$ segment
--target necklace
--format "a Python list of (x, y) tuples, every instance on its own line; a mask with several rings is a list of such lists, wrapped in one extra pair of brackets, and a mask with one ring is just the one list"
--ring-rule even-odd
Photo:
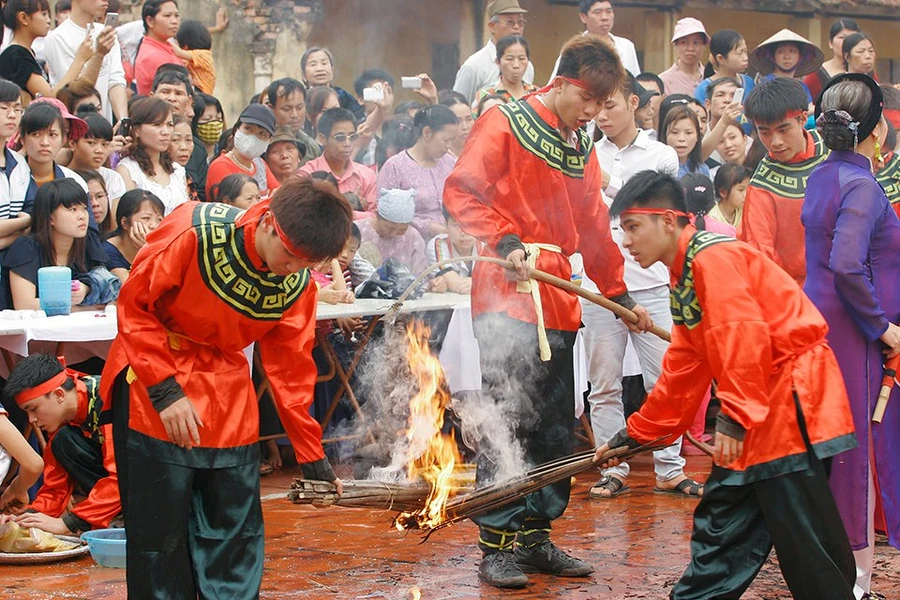
[(247, 171), (253, 171), (253, 162), (248, 166), (246, 166), (238, 159), (236, 155), (233, 151), (229, 151), (227, 155), (233, 162), (243, 169)]

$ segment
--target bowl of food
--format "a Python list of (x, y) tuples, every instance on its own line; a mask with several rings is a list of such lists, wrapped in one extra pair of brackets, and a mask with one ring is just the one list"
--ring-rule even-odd
[(80, 536), (88, 545), (91, 556), (100, 566), (115, 568), (126, 568), (126, 530), (119, 528), (88, 531)]

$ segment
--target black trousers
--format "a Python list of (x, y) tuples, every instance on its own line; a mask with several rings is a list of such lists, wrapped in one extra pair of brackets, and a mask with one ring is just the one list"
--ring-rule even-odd
[(829, 486), (826, 466), (817, 458), (811, 446), (800, 403), (794, 394), (798, 422), (806, 447), (807, 469), (741, 485), (724, 485), (727, 470), (714, 466), (694, 515), (694, 528), (691, 541), (691, 563), (671, 593), (671, 598), (679, 600), (704, 600), (740, 598), (760, 570), (774, 545), (782, 573), (793, 597), (799, 600), (854, 600), (853, 589), (856, 576), (855, 561), (845, 529)]
[[(474, 331), (479, 344), (482, 373), (484, 402), (495, 402), (498, 412), (513, 423), (515, 438), (523, 446), (525, 462), (531, 467), (572, 454), (574, 441), (574, 390), (573, 351), (576, 333), (553, 330), (547, 331), (552, 353), (551, 361), (540, 361), (536, 326), (499, 314), (477, 316), (474, 322)], [(473, 519), (480, 527), (480, 547), (485, 552), (507, 549), (518, 531), (533, 532), (535, 539), (548, 536), (552, 520), (562, 515), (567, 507), (571, 486), (568, 478)], [(496, 459), (500, 449), (491, 447), (492, 439), (481, 439), (482, 446), (478, 449), (476, 479), (480, 485), (495, 478), (499, 467)]]
[(99, 443), (92, 439), (85, 437), (80, 428), (73, 426), (64, 426), (55, 433), (50, 443), (50, 447), (53, 454), (62, 467), (74, 480), (81, 492), (88, 494), (100, 479), (108, 476), (108, 472), (103, 465), (102, 447)]

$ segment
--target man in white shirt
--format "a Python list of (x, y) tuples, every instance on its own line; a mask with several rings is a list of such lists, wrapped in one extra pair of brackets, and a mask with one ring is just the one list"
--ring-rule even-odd
[[(93, 28), (91, 34), (95, 44), (98, 36), (106, 29), (102, 24), (107, 8), (107, 0), (73, 0), (70, 16), (46, 37), (45, 53), (49, 68), (51, 85), (55, 85), (65, 74), (71, 65), (78, 47), (84, 39), (89, 25)], [(127, 118), (127, 103), (126, 84), (119, 43), (115, 43), (103, 60), (95, 88), (100, 92), (102, 115), (111, 122), (114, 114), (117, 119)]]
[[(499, 67), (496, 61), (496, 43), (504, 37), (512, 35), (523, 36), (526, 10), (521, 8), (517, 0), (492, 0), (488, 5), (487, 12), (489, 16), (488, 28), (491, 32), (491, 38), (485, 46), (467, 58), (457, 74), (453, 90), (464, 95), (470, 104), (479, 90), (498, 81), (500, 76)], [(534, 78), (534, 67), (530, 60), (523, 78), (525, 82), (532, 83)]]
[[(583, 301), (584, 338), (587, 354), (591, 391), (588, 399), (593, 433), (596, 440), (607, 439), (625, 426), (621, 381), (627, 344), (630, 338), (637, 353), (646, 391), (652, 389), (661, 373), (663, 356), (669, 344), (652, 335), (631, 333), (623, 323), (606, 310)], [(626, 181), (638, 172), (649, 169), (674, 175), (678, 172), (678, 158), (673, 148), (650, 139), (647, 132), (636, 127), (634, 114), (641, 101), (650, 93), (639, 85), (632, 77), (628, 77), (624, 87), (607, 100), (596, 119), (597, 125), (606, 136), (595, 145), (603, 176), (603, 199), (610, 205)], [(629, 294), (649, 311), (654, 324), (671, 331), (672, 323), (669, 306), (669, 272), (659, 264), (644, 270), (622, 246), (623, 232), (617, 219), (612, 219), (611, 228), (613, 237), (625, 258), (625, 281)], [(675, 445), (654, 453), (656, 480), (655, 491), (695, 496), (700, 494), (701, 486), (687, 477), (683, 470), (685, 462), (680, 455), (681, 439)], [(589, 490), (591, 498), (612, 498), (630, 490), (625, 484), (630, 471), (627, 462), (603, 471), (603, 478)], [(597, 292), (596, 285), (584, 276), (583, 287)]]
[[(629, 39), (613, 35), (611, 31), (614, 25), (614, 12), (611, 1), (606, 0), (579, 0), (579, 16), (582, 23), (586, 26), (586, 31), (582, 34), (590, 34), (608, 40), (615, 48), (626, 70), (635, 76), (641, 72), (634, 44)], [(551, 83), (555, 77), (559, 66), (559, 58), (558, 57), (550, 79)]]

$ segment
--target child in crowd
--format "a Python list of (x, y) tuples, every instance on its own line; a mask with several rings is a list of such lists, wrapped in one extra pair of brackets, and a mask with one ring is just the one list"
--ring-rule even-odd
[(701, 161), (701, 144), (702, 136), (700, 124), (694, 111), (686, 106), (675, 106), (669, 110), (663, 123), (661, 141), (674, 148), (678, 156), (679, 163), (678, 178), (690, 173), (698, 173), (709, 177), (709, 168)]
[(108, 256), (107, 269), (123, 283), (127, 280), (132, 264), (138, 252), (147, 243), (147, 236), (159, 226), (165, 213), (165, 207), (161, 200), (150, 191), (135, 189), (126, 193), (119, 202), (116, 213), (116, 228), (104, 243), (104, 248)]
[[(111, 420), (103, 414), (103, 401), (99, 394), (100, 376), (87, 376), (67, 368), (55, 357), (36, 353), (25, 358), (12, 370), (4, 390), (5, 398), (14, 400), (26, 413), (33, 424), (51, 434), (44, 452), (44, 481), (34, 500), (28, 507), (29, 511), (15, 518), (16, 522), (23, 527), (36, 527), (53, 534), (72, 535), (95, 528), (106, 528), (122, 510), (113, 444)], [(87, 498), (70, 508), (70, 500), (75, 491), (86, 494)]]
[(208, 28), (199, 21), (191, 19), (182, 21), (175, 37), (168, 40), (171, 45), (176, 56), (183, 60), (191, 76), (192, 82), (195, 87), (206, 94), (213, 94), (216, 83), (216, 73), (211, 49), (212, 38)]
[(425, 243), (420, 233), (414, 228), (410, 226), (415, 215), (415, 190), (405, 190), (385, 189), (379, 195), (376, 216), (358, 222), (362, 243), (360, 249), (364, 257), (377, 267), (389, 258), (393, 258), (409, 268), (412, 273), (417, 275), (428, 265), (425, 250)]
[(93, 170), (99, 172), (102, 177), (109, 196), (111, 213), (115, 211), (115, 206), (119, 199), (127, 191), (124, 179), (118, 172), (105, 166), (111, 151), (111, 145), (113, 141), (113, 128), (107, 120), (96, 112), (85, 112), (81, 117), (87, 125), (87, 131), (82, 138), (69, 142), (69, 146), (72, 152), (72, 157), (67, 166), (71, 169), (77, 171)]
[(708, 213), (711, 217), (736, 229), (740, 228), (743, 212), (743, 207), (746, 194), (752, 172), (738, 164), (725, 164), (718, 169), (714, 181), (716, 204)]
[(4, 407), (0, 404), (0, 481), (5, 481), (13, 460), (18, 464), (18, 472), (0, 496), (0, 511), (6, 513), (24, 508), (29, 502), (28, 490), (39, 478), (44, 468), (44, 464), (41, 456), (37, 454), (10, 420)]
[(247, 209), (260, 201), (260, 190), (255, 179), (243, 173), (234, 173), (226, 177), (220, 182), (212, 187), (210, 191), (210, 201), (228, 204), (243, 209)]
[(681, 178), (681, 183), (684, 190), (688, 211), (693, 216), (693, 223), (699, 231), (708, 231), (736, 238), (736, 228), (716, 219), (709, 214), (716, 204), (713, 182), (705, 175), (690, 173)]
[(376, 197), (376, 176), (373, 170), (352, 160), (354, 143), (358, 139), (357, 122), (352, 112), (342, 108), (332, 108), (323, 112), (318, 121), (317, 140), (323, 148), (323, 154), (301, 166), (299, 172), (303, 174), (310, 174), (316, 171), (327, 171), (336, 178), (338, 190), (343, 194), (352, 193), (360, 202), (354, 208), (354, 219), (370, 216), (375, 207)]
[(761, 75), (764, 80), (770, 80), (776, 76), (800, 79), (811, 106), (814, 100), (808, 87), (802, 80), (806, 75), (816, 72), (824, 61), (824, 54), (819, 48), (798, 34), (788, 29), (783, 29), (759, 45), (750, 55), (749, 60), (750, 67)]
[[(478, 256), (478, 245), (475, 238), (462, 230), (459, 224), (448, 212), (446, 208), (442, 208), (447, 225), (447, 233), (438, 235), (428, 242), (426, 246), (426, 253), (429, 265), (449, 258)], [(442, 280), (444, 285), (440, 286), (454, 293), (467, 294), (471, 293), (473, 261), (449, 264), (441, 270), (433, 281)]]
[(704, 74), (706, 78), (697, 87), (694, 92), (694, 97), (701, 102), (705, 101), (708, 97), (707, 88), (713, 81), (726, 77), (736, 80), (748, 95), (754, 87), (754, 82), (752, 78), (745, 74), (749, 64), (747, 46), (745, 39), (739, 32), (728, 29), (723, 29), (714, 33), (710, 39), (709, 48), (710, 58)]
[(113, 228), (111, 223), (113, 222), (109, 196), (104, 179), (98, 171), (94, 170), (85, 170), (77, 172), (87, 184), (90, 201), (90, 209), (94, 220), (97, 224), (101, 239), (107, 235)]
[(5, 254), (2, 272), (2, 302), (4, 308), (39, 310), (38, 269), (48, 266), (68, 266), (72, 271), (72, 305), (97, 305), (114, 301), (118, 295), (119, 281), (105, 269), (107, 258), (99, 242), (91, 243), (97, 234), (88, 228), (89, 203), (88, 194), (74, 181), (67, 178), (45, 183), (38, 192), (34, 204), (31, 234), (16, 240)]
[(22, 114), (22, 106), (19, 87), (8, 81), (0, 79), (0, 255), (17, 239), (28, 232), (32, 218), (23, 210), (25, 195), (31, 181), (26, 159), (7, 147), (7, 143), (17, 132)]

